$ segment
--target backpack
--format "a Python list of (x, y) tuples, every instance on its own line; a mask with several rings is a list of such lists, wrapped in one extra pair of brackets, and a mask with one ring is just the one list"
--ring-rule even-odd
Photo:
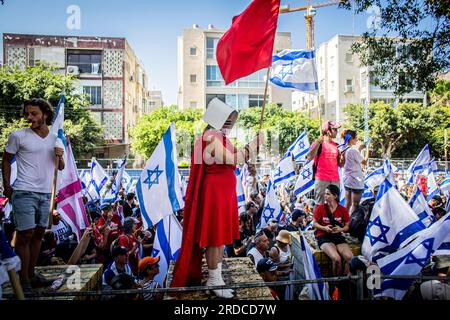
[(367, 206), (363, 205), (359, 205), (356, 210), (352, 213), (349, 224), (349, 234), (358, 239), (362, 243), (364, 239), (369, 218), (370, 218), (370, 205)]
[[(313, 171), (312, 176), (312, 180), (315, 181), (315, 177), (317, 170), (319, 158), (322, 151), (322, 144), (324, 143), (321, 143), (319, 147), (316, 155), (314, 158), (313, 166), (312, 167)], [(340, 152), (338, 152), (337, 161), (337, 162), (339, 166), (339, 162)], [(333, 143), (337, 146), (337, 145), (334, 141)]]

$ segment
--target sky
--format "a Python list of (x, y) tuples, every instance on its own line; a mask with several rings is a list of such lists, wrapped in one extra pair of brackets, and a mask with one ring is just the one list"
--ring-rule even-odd
[[(149, 90), (162, 90), (163, 100), (166, 105), (177, 104), (177, 37), (181, 35), (183, 30), (197, 24), (202, 28), (207, 28), (209, 23), (220, 29), (229, 29), (232, 17), (239, 14), (247, 7), (251, 0), (133, 0), (126, 1), (111, 0), (5, 0), (3, 6), (0, 5), (0, 33), (19, 33), (53, 35), (96, 36), (125, 37), (144, 65), (149, 78)], [(315, 20), (315, 46), (327, 41), (337, 34), (354, 35), (360, 34), (368, 29), (368, 22), (374, 18), (374, 10), (353, 16), (352, 12), (334, 6), (317, 8)], [(277, 31), (291, 32), (293, 49), (305, 48), (306, 42), (304, 12), (280, 14)], [(79, 29), (69, 29), (66, 23), (71, 14), (66, 11), (71, 4), (80, 7), (81, 24)], [(304, 0), (281, 0), (281, 5), (290, 5), (291, 8), (304, 5), (308, 2)], [(0, 58), (3, 62), (3, 50), (1, 50)], [(0, 48), (4, 47), (0, 38)]]

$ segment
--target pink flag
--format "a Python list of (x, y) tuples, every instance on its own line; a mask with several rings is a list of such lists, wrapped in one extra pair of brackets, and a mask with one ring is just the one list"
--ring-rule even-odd
[(72, 230), (77, 236), (78, 240), (81, 238), (81, 230), (85, 229), (89, 226), (89, 222), (82, 199), (82, 188), (73, 154), (69, 140), (67, 139), (66, 157), (67, 161), (64, 169), (62, 172), (62, 178), (61, 187), (58, 194), (57, 201), (58, 202), (57, 209), (61, 216), (61, 218), (71, 226)]

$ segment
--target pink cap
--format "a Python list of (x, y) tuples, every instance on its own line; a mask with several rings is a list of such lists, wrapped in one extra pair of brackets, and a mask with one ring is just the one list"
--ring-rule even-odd
[(334, 121), (325, 121), (322, 125), (321, 127), (322, 133), (326, 133), (329, 130), (333, 128), (337, 129), (341, 127), (342, 126), (338, 123)]

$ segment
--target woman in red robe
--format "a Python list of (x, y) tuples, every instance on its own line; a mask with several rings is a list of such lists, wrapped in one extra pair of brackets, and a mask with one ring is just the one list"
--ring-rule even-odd
[[(234, 239), (239, 239), (238, 209), (236, 191), (236, 184), (235, 167), (237, 163), (244, 163), (248, 158), (251, 151), (256, 150), (258, 143), (262, 143), (262, 137), (253, 141), (242, 150), (237, 150), (226, 137), (226, 133), (234, 126), (238, 116), (237, 110), (215, 98), (209, 103), (203, 119), (208, 125), (202, 136), (197, 139), (194, 146), (194, 151), (191, 162), (191, 170), (186, 194), (183, 227), (183, 233), (182, 246), (175, 265), (171, 287), (181, 287), (189, 285), (201, 285), (202, 248), (206, 248), (205, 254), (208, 267), (208, 279), (205, 285), (212, 286), (225, 284), (222, 278), (221, 271), (224, 245), (231, 244)], [(216, 295), (223, 298), (233, 298), (233, 292), (230, 288), (223, 290), (212, 290)]]

